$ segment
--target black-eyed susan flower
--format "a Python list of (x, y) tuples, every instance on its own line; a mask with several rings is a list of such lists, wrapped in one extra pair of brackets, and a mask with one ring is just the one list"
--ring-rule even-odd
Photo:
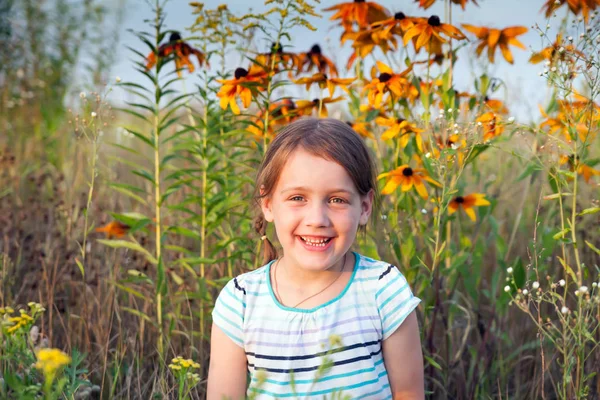
[[(456, 151), (458, 165), (461, 166), (463, 165), (465, 157), (465, 150), (467, 146), (467, 143), (464, 137), (458, 134), (450, 134), (445, 140), (439, 135), (435, 135), (436, 143), (438, 147), (433, 149), (434, 154), (434, 158), (439, 158), (440, 153), (439, 149), (451, 149)], [(453, 155), (449, 154), (447, 157), (448, 161), (452, 159)]]
[(543, 61), (550, 61), (551, 65), (556, 63), (558, 61), (574, 61), (574, 55), (584, 57), (584, 54), (576, 48), (573, 44), (569, 44), (564, 42), (561, 34), (558, 34), (555, 42), (551, 45), (534, 54), (530, 57), (529, 62), (533, 64), (537, 64)]
[(365, 138), (374, 139), (376, 138), (374, 136), (370, 129), (370, 127), (368, 123), (363, 121), (356, 121), (354, 122), (347, 122), (347, 124), (351, 127), (361, 136)]
[(280, 66), (286, 69), (298, 69), (300, 66), (300, 55), (292, 52), (283, 51), (283, 46), (274, 42), (271, 46), (271, 51), (267, 53), (259, 53), (257, 59), (262, 64), (263, 69), (271, 69), (271, 65), (275, 70)]
[(492, 112), (486, 112), (477, 118), (475, 122), (481, 123), (483, 128), (484, 134), (483, 138), (484, 142), (489, 141), (499, 136), (503, 133), (504, 129), (504, 125), (500, 121), (498, 115)]
[(546, 2), (542, 8), (542, 10), (545, 10), (545, 14), (546, 18), (550, 18), (558, 8), (562, 7), (563, 5), (567, 4), (572, 13), (576, 15), (582, 15), (586, 23), (589, 21), (590, 11), (594, 11), (598, 7), (600, 6), (600, 0), (546, 0)]
[(491, 203), (485, 198), (485, 194), (481, 193), (474, 193), (464, 196), (458, 196), (454, 198), (449, 202), (448, 207), (448, 214), (451, 215), (459, 209), (462, 209), (469, 217), (472, 221), (476, 221), (476, 215), (474, 207), (487, 206)]
[(414, 135), (419, 151), (423, 151), (423, 141), (421, 135), (424, 129), (420, 129), (403, 118), (385, 118), (379, 117), (374, 121), (379, 125), (388, 127), (388, 129), (382, 134), (381, 139), (386, 140), (392, 139), (399, 136), (399, 143), (402, 148), (406, 147), (412, 135)]
[(110, 239), (114, 237), (118, 238), (122, 237), (127, 234), (130, 228), (131, 227), (119, 221), (112, 221), (105, 225), (106, 226), (96, 228), (96, 232), (101, 232), (105, 233), (106, 237)]
[(328, 111), (326, 105), (330, 104), (344, 100), (343, 96), (334, 98), (330, 97), (325, 98), (321, 99), (316, 98), (312, 100), (300, 100), (296, 101), (296, 110), (299, 115), (311, 115), (315, 110), (319, 113), (319, 117), (324, 118), (328, 116)]
[(283, 99), (283, 100), (269, 104), (269, 110), (268, 129), (264, 130), (265, 116), (265, 111), (261, 111), (256, 117), (252, 119), (252, 123), (245, 129), (252, 134), (261, 139), (266, 135), (268, 137), (274, 137), (275, 133), (281, 126), (286, 125), (291, 122), (299, 116), (298, 112), (296, 110), (296, 104), (290, 99)]
[(337, 11), (334, 15), (330, 17), (330, 20), (339, 20), (346, 31), (352, 29), (354, 22), (361, 28), (366, 28), (371, 24), (389, 17), (389, 12), (382, 6), (375, 2), (362, 0), (354, 0), (354, 1), (338, 4), (328, 8), (324, 9), (324, 11)]
[(391, 93), (397, 98), (403, 97), (410, 86), (410, 83), (406, 77), (411, 70), (411, 67), (400, 73), (394, 73), (392, 69), (382, 62), (377, 61), (377, 68), (374, 67), (371, 71), (372, 80), (364, 86), (363, 91), (368, 91), (368, 96), (369, 104), (376, 108), (380, 107), (382, 103), (384, 94)]
[(578, 156), (570, 155), (562, 155), (559, 160), (560, 165), (568, 164), (570, 170), (573, 171), (577, 170), (578, 174), (584, 177), (585, 182), (589, 184), (591, 179), (595, 176), (600, 176), (600, 170), (596, 170), (591, 166), (581, 162)]
[(382, 191), (383, 195), (389, 194), (396, 190), (399, 185), (402, 191), (406, 192), (414, 187), (418, 194), (424, 199), (428, 199), (428, 194), (423, 181), (426, 181), (436, 186), (440, 187), (441, 185), (430, 177), (424, 168), (412, 168), (408, 165), (405, 164), (389, 172), (383, 173), (378, 176), (378, 179), (388, 178), (385, 186)]
[(484, 27), (479, 27), (467, 24), (461, 24), (464, 28), (475, 35), (480, 41), (476, 49), (477, 56), (480, 56), (483, 51), (487, 46), (488, 50), (488, 58), (491, 63), (494, 63), (496, 50), (499, 48), (505, 60), (513, 65), (514, 59), (509, 46), (510, 45), (523, 49), (527, 49), (516, 37), (525, 33), (529, 30), (526, 27), (518, 26), (509, 27), (501, 30)]
[[(436, 1), (437, 0), (415, 0), (415, 2), (418, 2), (420, 7), (424, 9), (427, 9), (433, 5)], [(470, 1), (468, 0), (451, 0), (451, 2), (457, 5), (461, 5), (462, 10), (465, 10), (466, 4)], [(471, 0), (471, 1), (474, 5), (478, 5), (476, 0)]]
[(412, 20), (413, 26), (407, 30), (403, 37), (404, 45), (406, 45), (414, 38), (416, 38), (415, 47), (415, 51), (419, 51), (422, 47), (426, 47), (429, 53), (437, 53), (437, 50), (442, 43), (446, 43), (447, 39), (443, 38), (442, 34), (452, 39), (461, 40), (466, 38), (460, 30), (452, 25), (443, 23), (438, 16), (433, 15), (427, 19), (425, 18), (415, 18)]
[(318, 72), (336, 77), (338, 76), (338, 71), (334, 63), (327, 57), (322, 54), (321, 48), (318, 44), (314, 44), (308, 52), (302, 53), (299, 56), (299, 65), (300, 63), (299, 74), (304, 72), (309, 73), (316, 69)]
[(192, 47), (181, 39), (180, 33), (175, 32), (170, 35), (169, 41), (158, 48), (158, 54), (153, 52), (148, 55), (146, 61), (146, 68), (149, 69), (153, 67), (157, 62), (157, 58), (166, 57), (172, 54), (174, 55), (174, 61), (178, 75), (181, 76), (181, 70), (185, 65), (190, 73), (194, 72), (195, 68), (189, 57), (195, 55), (201, 68), (205, 63), (208, 65), (206, 55), (199, 50)]
[(347, 70), (351, 68), (354, 62), (358, 57), (365, 58), (378, 46), (384, 54), (392, 50), (397, 48), (397, 41), (393, 34), (390, 30), (382, 28), (374, 28), (356, 32), (348, 32), (343, 35), (346, 39), (353, 39), (353, 52), (349, 58), (346, 66)]
[(333, 96), (336, 86), (339, 87), (347, 93), (348, 93), (348, 86), (354, 82), (357, 78), (330, 78), (325, 74), (320, 73), (316, 73), (309, 77), (306, 77), (293, 81), (298, 84), (302, 84), (306, 85), (307, 92), (313, 84), (317, 83), (322, 90), (326, 88), (329, 90), (330, 96)]
[(220, 105), (223, 110), (229, 106), (234, 114), (240, 114), (240, 109), (235, 98), (240, 97), (245, 108), (249, 107), (251, 103), (253, 94), (257, 91), (261, 91), (265, 90), (266, 85), (264, 81), (267, 76), (267, 72), (260, 66), (253, 64), (249, 70), (242, 68), (237, 68), (234, 73), (234, 79), (228, 80), (216, 80), (223, 85), (217, 95), (220, 99)]
[(390, 18), (376, 22), (371, 25), (372, 28), (382, 28), (389, 31), (394, 34), (399, 36), (403, 36), (414, 24), (413, 22), (414, 18), (407, 16), (402, 12), (397, 12)]
[(485, 95), (484, 100), (484, 104), (486, 109), (495, 113), (504, 115), (508, 114), (509, 111), (504, 102), (498, 99), (492, 99)]

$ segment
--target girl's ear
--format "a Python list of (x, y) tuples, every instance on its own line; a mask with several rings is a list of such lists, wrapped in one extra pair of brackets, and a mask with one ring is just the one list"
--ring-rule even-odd
[(368, 222), (373, 209), (374, 190), (372, 188), (365, 196), (361, 196), (361, 213), (359, 221), (359, 225), (366, 225)]
[(264, 187), (264, 185), (261, 185), (260, 190), (260, 195), (265, 197), (261, 197), (260, 202), (261, 207), (264, 217), (267, 222), (273, 222), (272, 203), (270, 196), (264, 196), (265, 192)]

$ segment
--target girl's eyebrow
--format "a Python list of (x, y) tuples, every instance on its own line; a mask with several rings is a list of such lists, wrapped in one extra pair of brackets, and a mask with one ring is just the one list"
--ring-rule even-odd
[[(280, 194), (284, 194), (285, 192), (294, 191), (300, 191), (311, 192), (310, 188), (303, 186), (294, 186), (296, 187), (291, 187), (281, 190)], [(330, 193), (345, 193), (351, 195), (352, 195), (352, 191), (342, 188), (338, 188), (331, 190)]]

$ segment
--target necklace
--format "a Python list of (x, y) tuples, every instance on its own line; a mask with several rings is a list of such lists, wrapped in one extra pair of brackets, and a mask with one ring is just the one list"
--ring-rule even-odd
[[(297, 308), (301, 304), (314, 297), (322, 293), (336, 282), (341, 276), (345, 268), (346, 258), (347, 252), (344, 256), (342, 267), (338, 276), (329, 284), (324, 288), (318, 292), (306, 298), (292, 307), (293, 308)], [(281, 297), (278, 292), (278, 288), (276, 274), (278, 268), (278, 264), (280, 260), (279, 258), (275, 264), (273, 273), (274, 279), (274, 285), (275, 293), (277, 297), (283, 305), (281, 301)]]

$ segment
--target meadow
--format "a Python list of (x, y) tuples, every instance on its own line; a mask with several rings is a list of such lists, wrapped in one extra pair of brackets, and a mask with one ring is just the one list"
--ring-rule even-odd
[[(146, 2), (153, 15), (128, 51), (140, 79), (131, 82), (110, 74), (122, 11), (109, 9), (100, 1), (28, 0), (0, 5), (0, 398), (21, 399), (200, 399), (205, 397), (212, 309), (218, 292), (232, 277), (263, 265), (263, 234), (277, 245), (274, 228), (255, 223), (254, 174), (266, 149), (281, 127), (302, 116), (331, 116), (349, 123), (364, 139), (377, 162), (381, 195), (370, 225), (359, 237), (356, 251), (397, 265), (422, 303), (417, 310), (425, 360), (426, 394), (431, 399), (600, 399), (600, 101), (600, 0), (536, 0), (546, 19), (559, 21), (559, 34), (544, 26), (485, 26), (452, 23), (465, 8), (479, 6), (475, 0), (419, 0), (420, 15), (407, 15), (370, 1), (333, 2), (325, 6), (314, 0), (266, 0), (267, 12), (235, 15), (225, 3), (213, 10), (196, 1), (188, 5), (196, 19), (192, 26), (175, 31), (164, 25), (169, 1)], [(535, 122), (517, 120), (507, 84), (490, 73), (477, 74), (468, 90), (455, 88), (456, 58), (472, 57), (489, 66), (504, 63), (519, 69), (512, 52), (531, 52), (529, 62), (538, 65), (549, 95)], [(289, 47), (291, 29), (312, 30), (319, 15), (340, 30), (340, 45), (353, 50), (349, 59), (335, 64), (326, 47), (315, 44), (302, 49)], [(545, 45), (532, 52), (518, 40), (527, 30), (536, 30)], [(429, 6), (444, 2), (445, 15), (430, 15)], [(230, 65), (231, 54), (241, 55), (241, 65)], [(126, 94), (120, 102), (110, 96), (117, 90)], [(185, 84), (192, 74), (201, 83)]]

